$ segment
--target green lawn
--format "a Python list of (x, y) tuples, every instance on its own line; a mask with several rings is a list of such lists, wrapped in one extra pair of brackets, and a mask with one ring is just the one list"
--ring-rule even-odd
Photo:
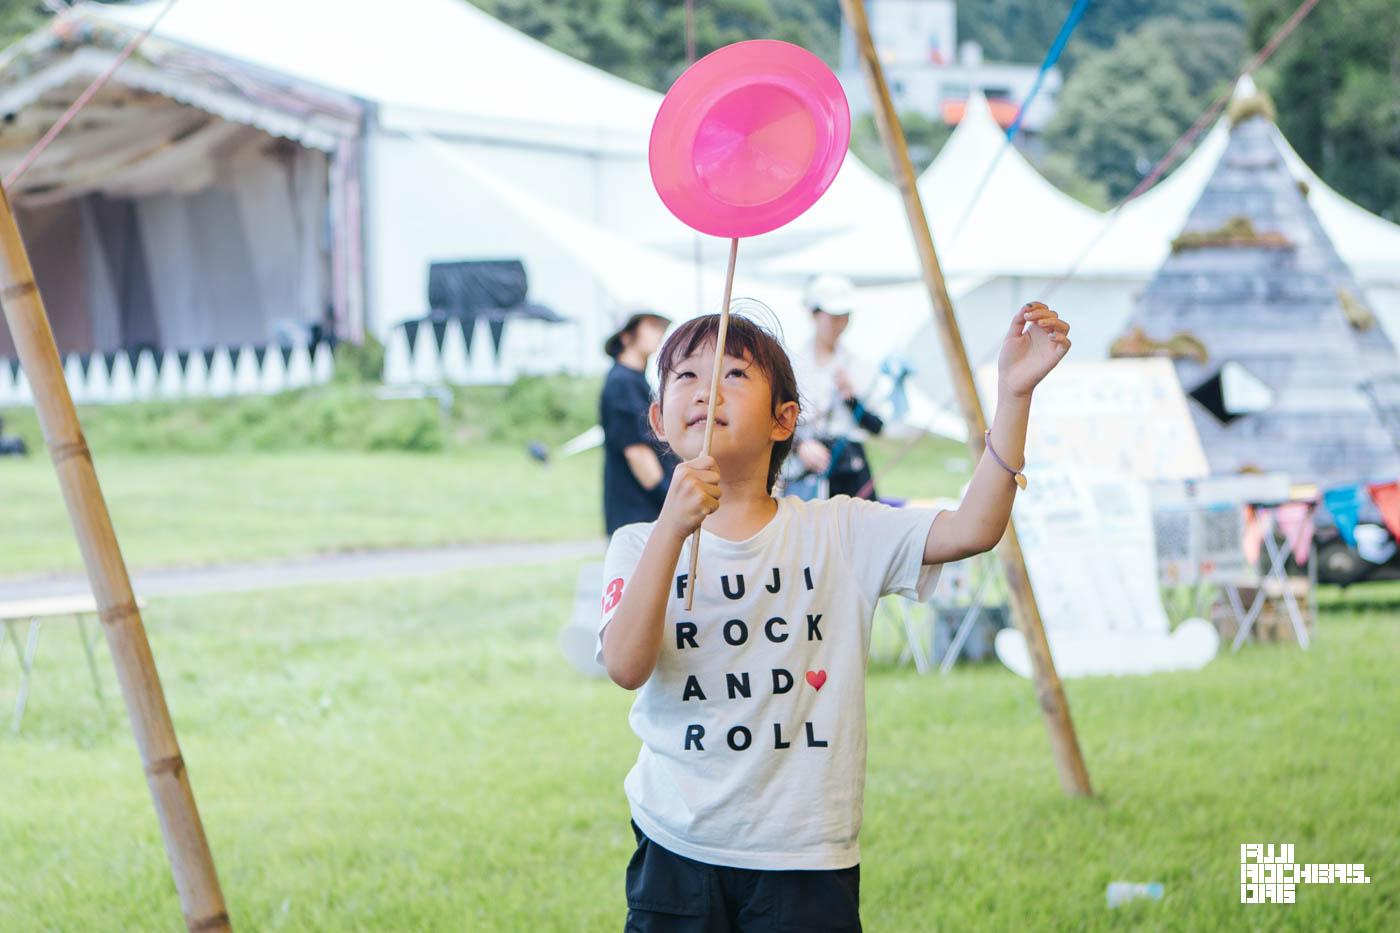
[[(620, 783), (637, 749), (625, 720), (631, 695), (608, 683), (583, 680), (566, 666), (555, 646), (579, 565), (571, 563), (426, 581), (156, 602), (147, 613), (150, 634), (237, 928), (245, 930), (618, 930), (623, 923), (622, 873), (632, 845)], [(939, 929), (1395, 929), (1400, 926), (1400, 647), (1394, 615), (1400, 588), (1355, 592), (1360, 608), (1332, 594), (1310, 653), (1279, 645), (1252, 646), (1197, 673), (1071, 682), (1067, 688), (1098, 799), (1067, 800), (1058, 788), (1040, 716), (1029, 685), (995, 666), (923, 678), (906, 669), (877, 669), (870, 682), (871, 731), (862, 888), (867, 929), (898, 932)], [(91, 691), (75, 631), (57, 622), (44, 631), (30, 712), (21, 737), (0, 734), (0, 930), (177, 930), (182, 926), (137, 757), (120, 716), (104, 720)], [(1366, 887), (1303, 887), (1293, 907), (1238, 905), (1238, 846), (1245, 841), (1293, 842), (1302, 861), (1363, 861), (1374, 883)], [(1104, 885), (1115, 879), (1163, 882), (1166, 899), (1107, 911)], [(0, 699), (16, 685), (15, 664), (0, 654)]]
[[(502, 540), (562, 540), (601, 536), (596, 452), (543, 465), (529, 458), (522, 447), (483, 446), (469, 455), (333, 452), (98, 457), (99, 475), (129, 567), (199, 564), (291, 556), (328, 551)], [(0, 461), (0, 498), (6, 520), (0, 534), (0, 575), (82, 568), (52, 466), (41, 455), (21, 463)]]
[[(523, 444), (483, 443), (450, 453), (335, 452), (108, 454), (96, 449), (99, 475), (129, 567), (184, 565), (271, 558), (341, 550), (511, 540), (570, 540), (602, 535), (600, 451), (541, 464), (528, 457)], [(0, 576), (82, 568), (52, 466), (41, 451), (26, 460), (0, 459)], [(905, 496), (955, 495), (961, 481), (957, 458), (966, 456), (957, 445), (926, 439), (881, 480), (881, 494)], [(888, 442), (871, 453), (875, 464), (891, 461), (898, 446)]]

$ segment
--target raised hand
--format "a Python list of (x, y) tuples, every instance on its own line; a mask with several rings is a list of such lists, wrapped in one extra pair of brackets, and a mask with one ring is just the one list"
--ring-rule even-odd
[(1070, 325), (1042, 302), (1032, 301), (1023, 306), (1014, 316), (999, 355), (999, 376), (1002, 391), (1017, 395), (1027, 396), (1059, 362), (1070, 349), (1071, 343), (1067, 336)]

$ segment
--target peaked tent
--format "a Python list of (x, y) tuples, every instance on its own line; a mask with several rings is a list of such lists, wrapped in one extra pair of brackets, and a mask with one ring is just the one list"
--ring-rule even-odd
[[(1168, 257), (1174, 232), (1181, 229), (1220, 160), (1230, 138), (1230, 118), (1222, 117), (1182, 164), (1154, 188), (1123, 207), (1114, 218), (1106, 216), (1105, 226), (1085, 248), (1075, 273), (1078, 278), (1097, 280), (1148, 280)], [(1268, 129), (1291, 175), (1307, 189), (1305, 197), (1338, 254), (1352, 271), (1371, 306), (1393, 332), (1400, 333), (1400, 225), (1369, 212), (1325, 184), (1302, 160), (1277, 128), (1271, 123)], [(1237, 100), (1258, 93), (1252, 79), (1244, 77), (1233, 92)]]
[(1395, 444), (1359, 383), (1367, 377), (1393, 375), (1400, 363), (1381, 323), (1348, 314), (1343, 305), (1363, 294), (1297, 182), (1283, 139), (1269, 120), (1255, 116), (1234, 127), (1174, 249), (1146, 289), (1131, 324), (1158, 341), (1186, 331), (1204, 345), (1207, 359), (1176, 358), (1175, 369), (1184, 389), (1193, 395), (1192, 416), (1214, 473), (1231, 473), (1248, 469), (1286, 472), (1296, 481), (1326, 484), (1395, 476), (1400, 466)]
[[(960, 127), (918, 182), (973, 363), (993, 360), (1006, 317), (1026, 300), (1046, 298), (1074, 320), (1076, 355), (1082, 359), (1103, 358), (1134, 312), (1139, 294), (1169, 255), (1172, 236), (1182, 228), (1213, 174), (1230, 139), (1229, 121), (1222, 118), (1169, 177), (1112, 216), (1101, 214), (1088, 231), (1078, 220), (1087, 209), (1075, 202), (1071, 211), (1054, 202), (1069, 199), (1044, 181), (1014, 150), (1005, 153), (978, 206), (988, 222), (978, 247), (971, 218), (961, 235), (953, 235), (966, 201), (1001, 139), (986, 109), (973, 104), (965, 123), (975, 134)], [(847, 338), (871, 361), (895, 350), (911, 358), (918, 370), (914, 382), (939, 409), (950, 405), (955, 397), (944, 370), (903, 211), (874, 215), (860, 228), (766, 263), (765, 272), (796, 278), (819, 269), (845, 273), (863, 283), (858, 314)], [(1326, 186), (1303, 163), (1271, 123), (1267, 127), (1294, 177), (1307, 183), (1309, 206), (1357, 277), (1358, 294), (1393, 332), (1400, 332), (1400, 226), (1365, 211)], [(993, 192), (1002, 185), (1020, 196), (997, 198)], [(1236, 96), (1253, 93), (1253, 85), (1243, 81)], [(984, 257), (979, 265), (966, 265), (969, 253)]]
[[(1050, 283), (1064, 271), (1100, 227), (1102, 216), (1051, 186), (1014, 147), (1001, 152), (1006, 137), (993, 118), (984, 97), (979, 94), (970, 99), (964, 118), (918, 183), (970, 360), (974, 366), (994, 359), (1012, 312), (1027, 301), (1043, 297)], [(939, 433), (960, 436), (960, 419), (953, 412), (954, 395), (922, 282), (902, 202), (887, 210), (872, 208), (858, 227), (810, 247), (764, 262), (762, 272), (795, 282), (821, 269), (844, 273), (858, 283), (857, 312), (844, 340), (853, 352), (873, 367), (893, 351), (913, 366), (912, 386), (922, 395), (920, 424)], [(1074, 320), (1076, 353), (1102, 358), (1132, 309), (1132, 296), (1140, 282), (1130, 279), (1074, 280), (1059, 284), (1052, 301)], [(985, 190), (969, 213), (968, 206), (986, 175)]]
[[(1006, 136), (996, 122), (981, 92), (971, 96), (963, 119), (917, 183), (942, 265), (949, 276), (1055, 276), (1067, 269), (1079, 245), (1088, 241), (1100, 226), (1100, 214), (1063, 193), (1043, 178), (1014, 147), (1005, 147)], [(765, 274), (798, 278), (823, 272), (840, 272), (859, 284), (889, 284), (919, 279), (919, 267), (902, 202), (868, 204), (858, 225), (847, 232), (764, 263)]]

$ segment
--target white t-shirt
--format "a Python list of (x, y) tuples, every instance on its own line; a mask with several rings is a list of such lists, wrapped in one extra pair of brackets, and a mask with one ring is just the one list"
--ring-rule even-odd
[[(623, 782), (634, 820), (646, 835), (668, 850), (704, 863), (758, 869), (842, 869), (858, 863), (866, 763), (865, 679), (874, 609), (881, 595), (898, 594), (922, 600), (931, 597), (940, 567), (921, 564), (926, 539), (937, 511), (897, 508), (841, 495), (829, 500), (780, 499), (775, 517), (751, 538), (735, 543), (702, 530), (694, 611), (684, 611), (690, 544), (687, 538), (670, 585), (662, 644), (656, 668), (638, 693), (628, 720), (642, 742), (638, 760)], [(636, 566), (654, 523), (620, 527), (613, 535), (605, 559), (603, 608), (596, 650), (602, 664), (602, 635)]]
[(872, 375), (839, 342), (834, 355), (818, 363), (815, 342), (809, 341), (792, 354), (792, 362), (802, 400), (802, 413), (798, 434), (804, 438), (811, 435), (846, 438), (863, 443), (870, 436), (856, 421), (854, 414), (841, 396), (836, 383), (836, 370), (845, 370), (858, 399), (868, 403)]

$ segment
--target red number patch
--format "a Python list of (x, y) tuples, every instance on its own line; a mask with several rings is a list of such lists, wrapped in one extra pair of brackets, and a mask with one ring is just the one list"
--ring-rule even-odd
[(603, 599), (602, 608), (602, 612), (605, 614), (612, 610), (619, 602), (622, 594), (624, 582), (622, 578), (615, 578), (607, 585)]

